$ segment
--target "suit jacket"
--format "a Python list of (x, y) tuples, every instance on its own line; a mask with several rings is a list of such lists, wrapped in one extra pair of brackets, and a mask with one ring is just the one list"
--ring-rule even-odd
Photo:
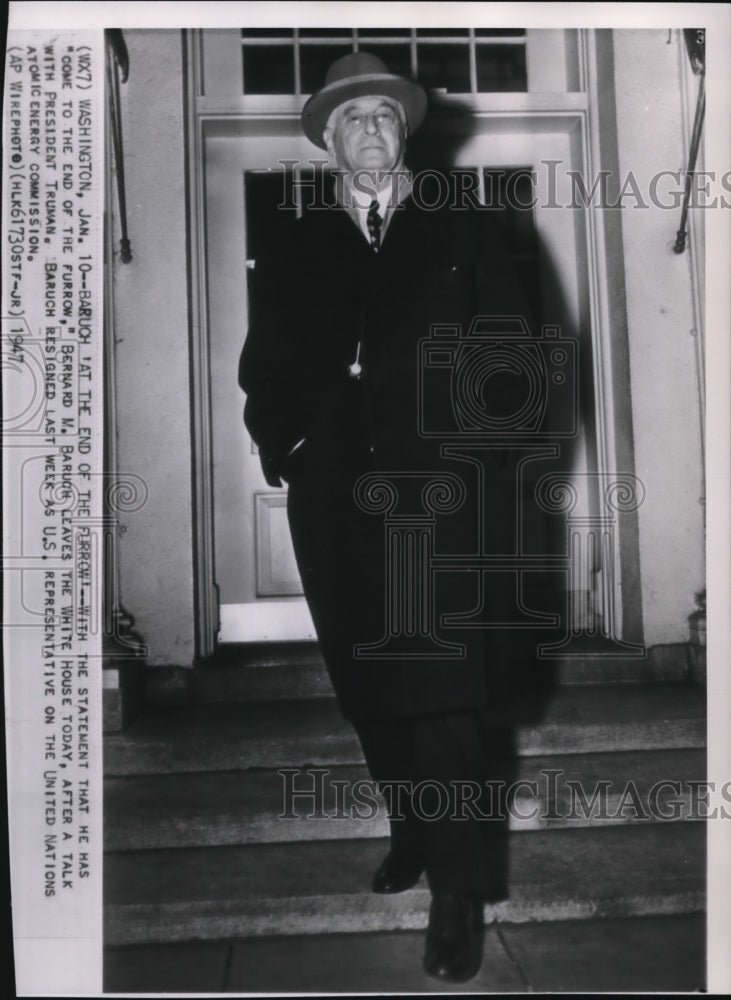
[[(379, 253), (374, 253), (343, 208), (311, 210), (293, 225), (290, 238), (257, 259), (251, 292), (250, 329), (241, 357), (239, 381), (247, 396), (244, 421), (258, 446), (268, 483), (289, 482), (288, 513), (302, 582), (342, 712), (355, 719), (388, 717), (483, 706), (486, 697), (485, 666), (489, 659), (484, 632), (441, 627), (444, 614), (473, 608), (477, 600), (475, 572), (433, 573), (427, 568), (431, 553), (467, 553), (474, 548), (479, 496), (473, 467), (442, 455), (439, 436), (422, 433), (447, 421), (452, 402), (449, 363), (442, 371), (426, 369), (423, 341), (433, 339), (435, 327), (467, 328), (476, 315), (526, 315), (527, 306), (490, 213), (473, 210), (424, 210), (409, 198), (395, 211)], [(398, 524), (383, 519), (395, 513), (423, 518), (415, 533), (426, 548), (410, 595), (396, 595)], [(463, 481), (465, 497), (458, 510), (428, 518), (422, 503), (425, 480), (446, 473)], [(354, 500), (354, 488), (361, 475), (380, 472), (395, 484), (401, 507), (379, 515)], [(397, 604), (416, 600), (427, 607), (434, 642), (404, 635)], [(389, 636), (391, 640), (372, 656), (362, 650)], [(349, 369), (357, 358), (362, 370), (359, 379)], [(511, 483), (499, 487), (509, 503)]]

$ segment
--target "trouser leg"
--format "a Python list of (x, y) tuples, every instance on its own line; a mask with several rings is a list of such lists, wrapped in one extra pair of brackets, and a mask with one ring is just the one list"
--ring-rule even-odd
[(428, 844), (426, 871), (430, 887), (433, 891), (480, 892), (486, 888), (487, 882), (485, 848), (480, 826), (477, 799), (484, 780), (484, 751), (476, 712), (460, 712), (417, 719), (414, 725), (414, 753), (422, 790), (413, 807), (422, 820)]
[(410, 720), (394, 719), (361, 722), (355, 725), (371, 776), (377, 783), (385, 801), (389, 818), (392, 852), (405, 860), (421, 862), (426, 860), (426, 847), (423, 829), (413, 811), (410, 791), (414, 784), (413, 735)]
[[(472, 711), (361, 724), (357, 728), (371, 774), (384, 792), (391, 820), (392, 844), (395, 851), (407, 851), (410, 857), (417, 853), (423, 858), (429, 883), (433, 891), (481, 892), (487, 888), (488, 880), (484, 843), (480, 827), (477, 797), (485, 775), (484, 747), (478, 715)], [(401, 782), (405, 784), (401, 794), (398, 802), (393, 797)], [(402, 821), (394, 810), (401, 805)]]

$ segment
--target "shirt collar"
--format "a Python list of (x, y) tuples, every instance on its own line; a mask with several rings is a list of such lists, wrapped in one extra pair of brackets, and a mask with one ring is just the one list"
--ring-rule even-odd
[(379, 214), (385, 219), (410, 195), (412, 187), (412, 176), (410, 171), (402, 169), (395, 171), (359, 171), (355, 173), (337, 172), (335, 178), (335, 191), (337, 202), (351, 214), (368, 211), (374, 196), (378, 199)]

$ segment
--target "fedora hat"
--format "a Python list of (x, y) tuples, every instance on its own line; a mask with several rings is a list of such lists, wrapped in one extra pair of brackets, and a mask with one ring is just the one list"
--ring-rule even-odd
[(417, 84), (403, 77), (390, 73), (381, 59), (371, 53), (360, 51), (339, 58), (329, 68), (324, 86), (309, 98), (302, 111), (302, 125), (304, 133), (313, 143), (321, 148), (326, 148), (323, 133), (330, 115), (335, 108), (344, 102), (361, 96), (387, 96), (397, 101), (404, 107), (409, 131), (414, 132), (421, 123), (426, 112), (427, 100), (425, 91)]

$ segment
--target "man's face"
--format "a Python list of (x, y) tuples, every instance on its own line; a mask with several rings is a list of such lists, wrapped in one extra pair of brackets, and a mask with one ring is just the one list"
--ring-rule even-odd
[(335, 158), (340, 169), (350, 172), (361, 170), (378, 171), (390, 171), (398, 169), (402, 166), (406, 135), (405, 115), (400, 104), (386, 97), (366, 96), (346, 102), (334, 110), (323, 134), (329, 154)]

